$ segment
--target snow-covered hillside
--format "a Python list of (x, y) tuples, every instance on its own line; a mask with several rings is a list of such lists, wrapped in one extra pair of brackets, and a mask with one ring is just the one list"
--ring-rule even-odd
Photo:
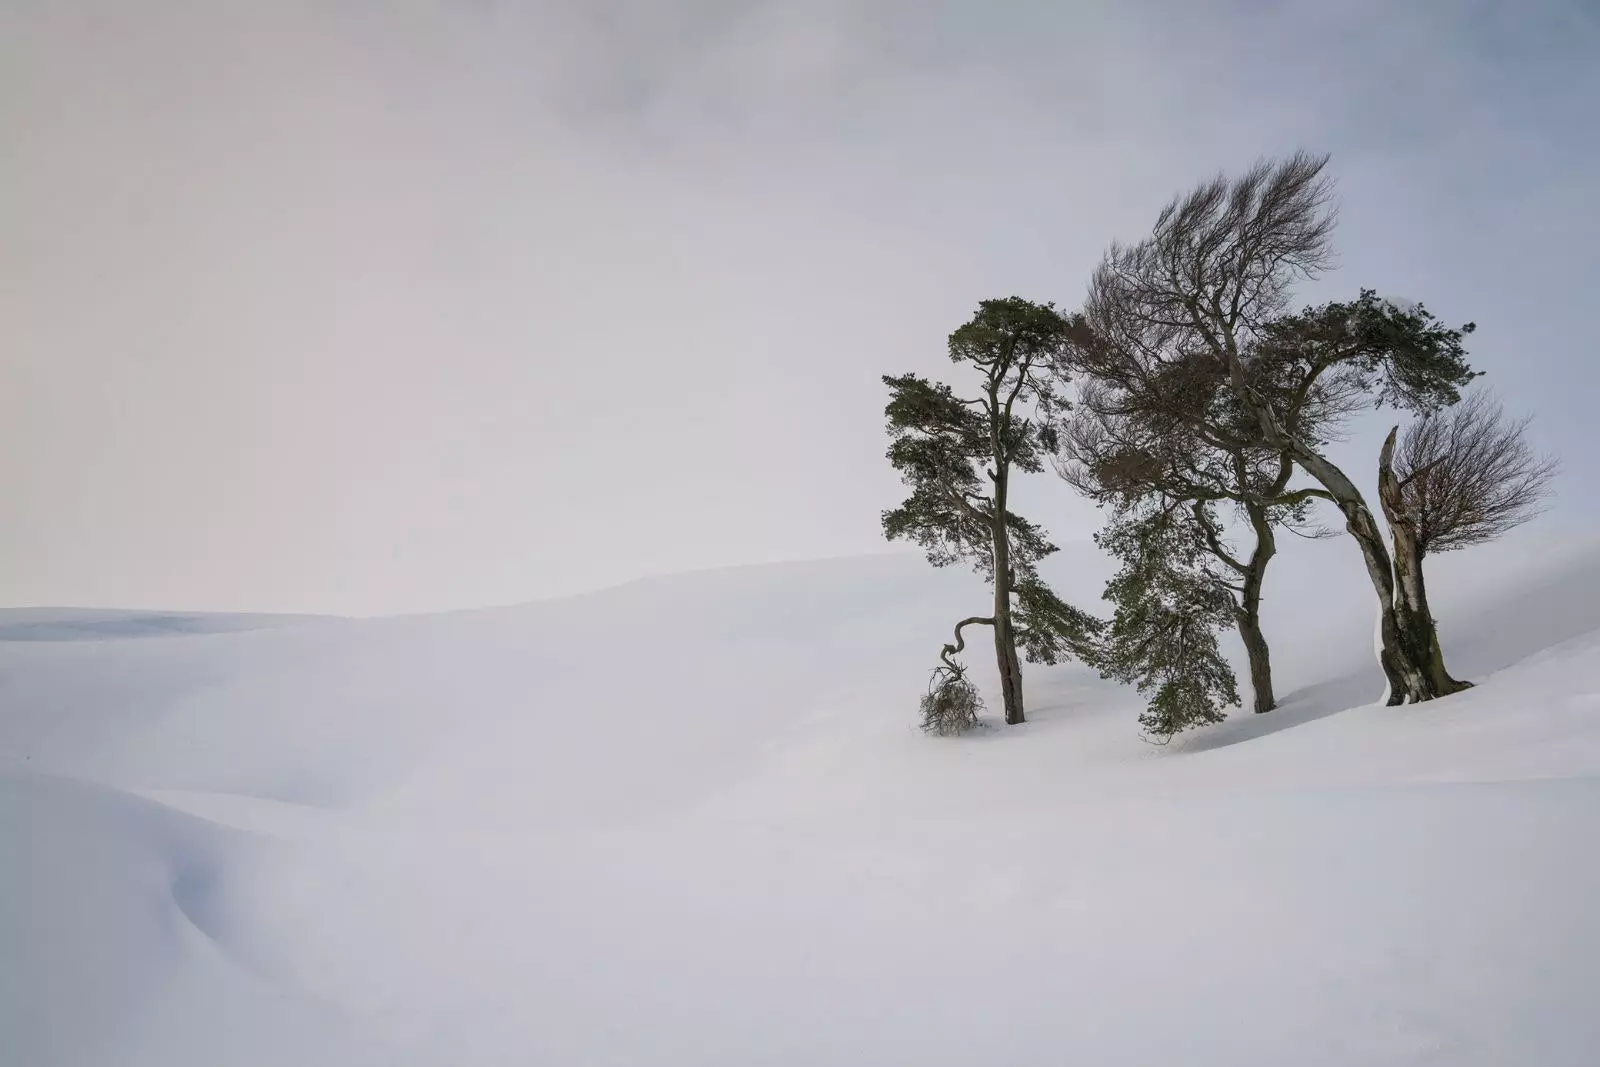
[[(1435, 563), (1435, 597), (1453, 667), (1482, 685), (1436, 705), (1369, 707), (1382, 685), (1369, 656), (1371, 615), (1352, 548), (1334, 542), (1287, 555), (1269, 585), (1268, 615), (1285, 707), (1151, 747), (1136, 736), (1137, 698), (1077, 667), (1028, 671), (1029, 724), (951, 740), (917, 733), (914, 704), (950, 623), (984, 601), (973, 577), (895, 556), (676, 575), (567, 600), (453, 615), (365, 620), (217, 618), (80, 611), (0, 614), (0, 1062), (41, 1067), (562, 1064), (1592, 1064), (1600, 1047), (1600, 635), (1600, 549), (1521, 541)], [(1092, 606), (1105, 563), (1077, 549), (1051, 561), (1060, 590)], [(981, 651), (973, 675), (993, 692)]]

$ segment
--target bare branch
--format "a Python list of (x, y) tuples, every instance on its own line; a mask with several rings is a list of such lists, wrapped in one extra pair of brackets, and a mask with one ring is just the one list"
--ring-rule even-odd
[(1455, 406), (1412, 423), (1400, 440), (1395, 463), (1403, 514), (1414, 526), (1423, 552), (1443, 552), (1492, 541), (1543, 512), (1559, 467), (1557, 459), (1535, 453), (1524, 437), (1531, 418), (1509, 419), (1488, 391), (1474, 390)]
[(1240, 574), (1248, 573), (1249, 565), (1238, 559), (1228, 551), (1221, 538), (1221, 531), (1216, 528), (1207, 514), (1204, 504), (1197, 502), (1190, 506), (1199, 528), (1212, 554)]

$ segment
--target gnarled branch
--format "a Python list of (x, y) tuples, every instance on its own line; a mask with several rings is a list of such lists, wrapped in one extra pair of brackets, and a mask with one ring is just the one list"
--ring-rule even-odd
[(965, 647), (963, 629), (969, 625), (995, 625), (995, 619), (991, 617), (970, 617), (961, 621), (955, 626), (954, 633), (955, 641), (944, 645), (940, 655), (941, 660), (953, 670), (961, 670), (950, 657), (961, 653)]

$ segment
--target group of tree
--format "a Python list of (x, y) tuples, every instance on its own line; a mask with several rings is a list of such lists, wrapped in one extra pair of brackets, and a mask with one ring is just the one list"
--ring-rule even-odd
[[(1447, 670), (1423, 580), (1424, 557), (1492, 540), (1540, 512), (1556, 468), (1526, 442), (1527, 419), (1511, 421), (1475, 381), (1463, 344), (1474, 325), (1451, 328), (1424, 307), (1361, 290), (1354, 299), (1291, 310), (1293, 289), (1330, 266), (1335, 213), (1326, 157), (1301, 154), (1202, 183), (1165, 206), (1148, 237), (1110, 246), (1092, 277), (1082, 308), (1070, 313), (1015, 297), (987, 301), (949, 337), (949, 355), (974, 384), (967, 392), (913, 374), (885, 377), (891, 462), (911, 491), (905, 502), (882, 515), (886, 537), (918, 543), (936, 567), (967, 562), (993, 587), (992, 609), (956, 623), (921, 705), (925, 729), (956, 734), (977, 724), (982, 702), (961, 661), (967, 626), (992, 628), (1006, 724), (1025, 721), (1020, 659), (1047, 664), (1075, 658), (1147, 695), (1141, 726), (1156, 740), (1220, 719), (1239, 701), (1237, 682), (1219, 639), (1235, 627), (1245, 648), (1255, 712), (1275, 708), (1270, 649), (1260, 611), (1268, 569), (1283, 531), (1314, 538), (1337, 536), (1316, 523), (1317, 505), (1335, 508), (1359, 550), (1379, 609), (1379, 659), (1390, 705), (1431, 700), (1467, 687)], [(1104, 620), (1061, 601), (1039, 575), (1037, 563), (1055, 549), (1039, 526), (1009, 509), (1013, 480), (1049, 468), (1104, 510), (1108, 520), (1094, 540), (1120, 564), (1104, 593), (1112, 617)], [(1353, 478), (1327, 450), (1360, 412), (1386, 406), (1411, 416), (1408, 426), (1391, 430), (1376, 459), (1378, 498), (1388, 537)]]

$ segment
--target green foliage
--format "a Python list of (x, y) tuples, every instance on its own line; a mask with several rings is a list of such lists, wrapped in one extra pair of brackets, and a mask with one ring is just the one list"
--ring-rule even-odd
[(1203, 535), (1196, 518), (1187, 509), (1144, 503), (1121, 509), (1094, 540), (1121, 561), (1122, 567), (1108, 584), (1104, 595), (1116, 608), (1095, 660), (1103, 676), (1134, 685), (1151, 699), (1139, 722), (1148, 734), (1163, 742), (1185, 729), (1222, 721), (1228, 707), (1240, 704), (1235, 675), (1219, 649), (1218, 634), (1234, 625), (1232, 599), (1208, 568)]
[[(983, 301), (972, 319), (949, 335), (949, 359), (978, 372), (978, 386), (970, 397), (958, 396), (950, 386), (912, 374), (883, 377), (891, 395), (885, 410), (891, 442), (886, 456), (911, 492), (900, 505), (881, 514), (885, 537), (919, 544), (936, 568), (964, 562), (1010, 595), (997, 609), (997, 625), (1010, 627), (1016, 645), (1030, 662), (1054, 663), (1092, 649), (1098, 621), (1064, 603), (1049, 590), (1036, 571), (1037, 561), (1056, 551), (1040, 527), (1007, 508), (1008, 489), (1013, 471), (1040, 472), (1057, 445), (1050, 416), (1058, 406), (1052, 369), (1066, 347), (1069, 324), (1053, 307), (1014, 298)], [(923, 702), (924, 724), (960, 714), (968, 696), (977, 696), (949, 656), (960, 648), (947, 646), (943, 679)], [(1013, 706), (1008, 688), (1007, 719), (1012, 722)]]
[[(1156, 688), (1155, 695), (1139, 718), (1139, 723), (1148, 736), (1163, 745), (1179, 732), (1192, 727), (1222, 722), (1226, 715), (1218, 706), (1219, 694), (1234, 691), (1234, 677), (1225, 663), (1219, 665), (1207, 662), (1200, 673), (1188, 675), (1168, 675)], [(1240, 702), (1235, 694), (1228, 702), (1234, 706)]]
[(1039, 304), (1014, 296), (981, 301), (973, 319), (954, 330), (949, 338), (949, 351), (952, 362), (968, 361), (982, 365), (1001, 358), (1016, 362), (1037, 362), (1055, 352), (1065, 338), (1067, 326), (1065, 318), (1049, 303)]
[(1091, 663), (1098, 654), (1098, 638), (1105, 626), (1104, 622), (1064, 602), (1030, 570), (1020, 578), (1015, 589), (1016, 601), (1013, 613), (1013, 624), (1016, 644), (1028, 662), (1053, 665), (1065, 661), (1069, 656)]
[(910, 374), (882, 379), (892, 393), (886, 412), (891, 443), (887, 456), (912, 493), (899, 507), (882, 513), (883, 529), (888, 540), (906, 539), (921, 546), (934, 566), (941, 567), (963, 560), (981, 560), (988, 567), (992, 549), (992, 507), (984, 493), (978, 466), (990, 456), (990, 437), (984, 413), (956, 398), (950, 387)]
[(1278, 395), (1267, 394), (1271, 406), (1281, 409), (1284, 398), (1297, 396), (1312, 383), (1369, 397), (1375, 406), (1387, 405), (1425, 414), (1460, 400), (1460, 390), (1482, 373), (1469, 369), (1462, 339), (1476, 328), (1473, 323), (1450, 329), (1418, 303), (1403, 309), (1364, 288), (1357, 300), (1308, 308), (1299, 314), (1282, 316), (1266, 325), (1248, 353), (1253, 372), (1259, 369), (1279, 383)]
[[(921, 545), (933, 565), (941, 567), (965, 560), (992, 582), (996, 507), (1012, 469), (1038, 473), (1049, 451), (1040, 440), (1048, 418), (1034, 418), (1026, 409), (1037, 408), (1043, 417), (1055, 402), (1054, 386), (1045, 372), (1065, 344), (1067, 323), (1052, 307), (1014, 298), (983, 301), (973, 318), (950, 335), (948, 349), (951, 361), (972, 366), (982, 377), (975, 397), (959, 398), (950, 386), (912, 374), (883, 377), (891, 396), (885, 411), (891, 443), (886, 456), (912, 492), (900, 506), (882, 513), (884, 536)], [(1004, 515), (1014, 562), (1026, 567), (1054, 550), (1037, 526), (1008, 511)]]
[[(911, 374), (883, 377), (891, 396), (885, 411), (891, 443), (887, 456), (912, 493), (899, 507), (882, 513), (883, 529), (888, 540), (904, 539), (920, 545), (936, 567), (966, 559), (992, 579), (994, 485), (1014, 469), (1039, 473), (1050, 450), (1040, 442), (1047, 420), (1031, 418), (1022, 407), (1050, 408), (1055, 402), (1054, 387), (1044, 372), (1064, 343), (1066, 323), (1049, 305), (1034, 305), (1017, 297), (983, 302), (974, 318), (949, 336), (950, 359), (973, 366), (982, 376), (978, 395), (963, 400), (949, 386)], [(1018, 551), (1035, 559), (1054, 551), (1035, 526), (1008, 512), (1006, 518)]]

